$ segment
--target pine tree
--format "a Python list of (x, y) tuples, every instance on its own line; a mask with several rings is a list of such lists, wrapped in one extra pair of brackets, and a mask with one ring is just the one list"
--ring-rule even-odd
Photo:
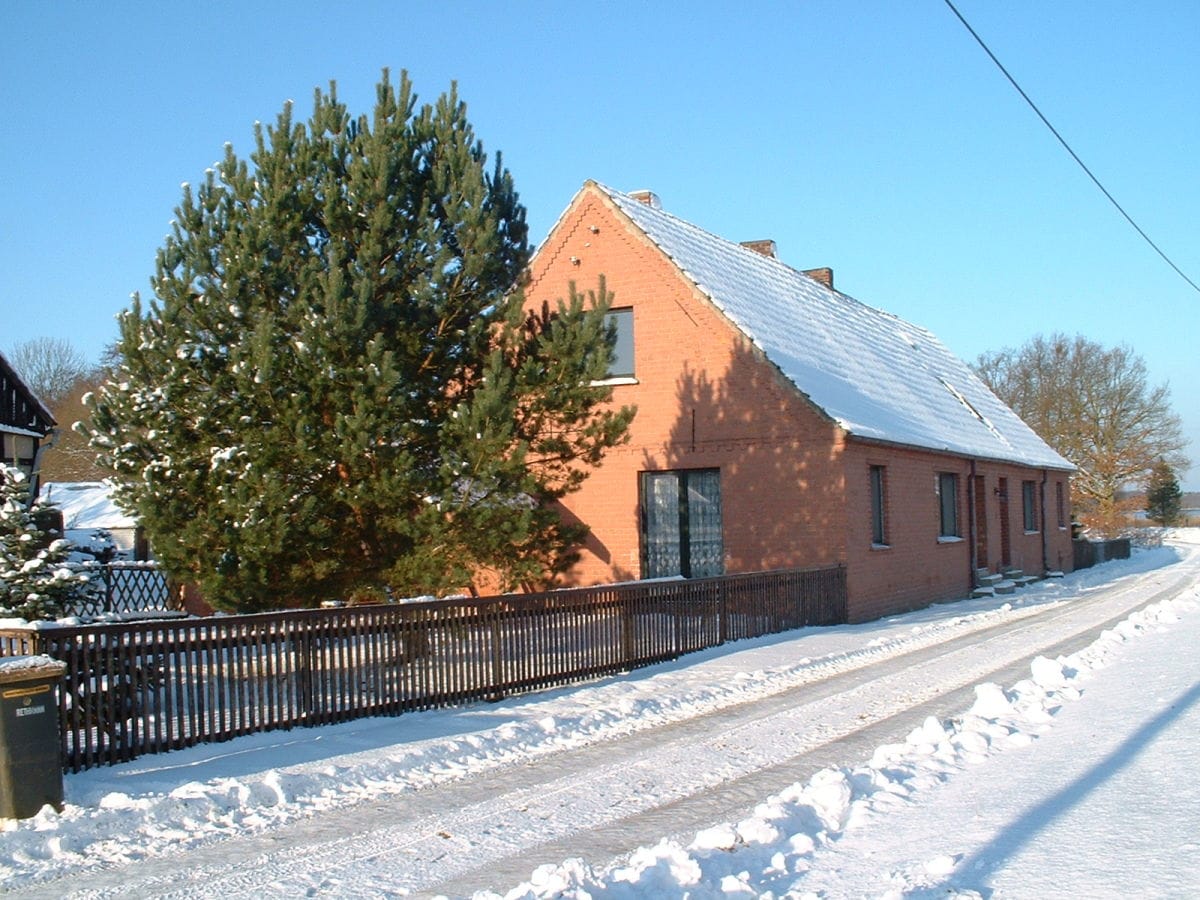
[(633, 410), (612, 410), (602, 380), (613, 353), (603, 286), (587, 300), (576, 294), (542, 316), (525, 316), (519, 285), (529, 255), (523, 207), (498, 157), (492, 171), (454, 90), (419, 108), (406, 75), (393, 87), (385, 70), (372, 116), (351, 117), (335, 91), (317, 92), (308, 125), (294, 123), (288, 103), (273, 127), (259, 127), (249, 164), (229, 147), (195, 192), (185, 184), (173, 231), (160, 251), (149, 306), (136, 297), (122, 318), (118, 369), (91, 399), (93, 442), (119, 482), (118, 499), (140, 518), (160, 563), (178, 581), (193, 581), (216, 607), (247, 610), (311, 604), (327, 599), (461, 589), (480, 568), (494, 570), (505, 584), (543, 580), (566, 563), (581, 530), (562, 524), (551, 508), (626, 432)]
[(1160, 525), (1169, 527), (1178, 524), (1182, 506), (1182, 491), (1173, 469), (1166, 460), (1160, 460), (1153, 468), (1147, 483), (1146, 504), (1145, 508), (1149, 518)]
[(31, 510), (29, 500), (30, 485), (26, 474), (17, 468), (0, 465), (0, 616), (23, 618), (29, 620), (52, 619), (62, 614), (72, 601), (82, 598), (91, 579), (79, 567), (68, 561), (70, 543), (62, 538), (55, 539), (39, 527), (36, 508)]

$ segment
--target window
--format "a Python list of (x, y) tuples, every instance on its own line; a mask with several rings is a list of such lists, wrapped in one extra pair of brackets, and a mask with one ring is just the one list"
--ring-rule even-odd
[(883, 466), (869, 466), (872, 539), (872, 545), (887, 546), (885, 523), (885, 472)]
[(1057, 523), (1059, 529), (1066, 529), (1065, 502), (1065, 492), (1063, 482), (1060, 481), (1055, 483), (1056, 493), (1056, 501)]
[(641, 513), (642, 577), (647, 578), (675, 576), (703, 577), (723, 574), (724, 564), (719, 469), (656, 471), (641, 474)]
[(1034, 532), (1038, 530), (1036, 499), (1036, 483), (1032, 481), (1022, 481), (1022, 489), (1024, 528), (1025, 532)]
[(19, 468), (27, 474), (31, 474), (36, 452), (36, 445), (34, 439), (30, 436), (5, 433), (0, 436), (2, 443), (2, 450), (0, 450), (0, 462)]
[(633, 308), (611, 309), (606, 317), (609, 324), (615, 327), (616, 337), (613, 360), (608, 374), (608, 378), (633, 378), (635, 373), (634, 357)]
[(938, 473), (936, 487), (939, 503), (939, 509), (940, 527), (939, 536), (943, 538), (959, 537), (957, 494), (958, 475), (952, 473)]

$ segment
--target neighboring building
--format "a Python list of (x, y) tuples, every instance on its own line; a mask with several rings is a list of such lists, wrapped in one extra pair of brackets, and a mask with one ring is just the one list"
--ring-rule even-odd
[(80, 548), (94, 547), (104, 549), (106, 542), (96, 538), (97, 532), (107, 532), (111, 539), (111, 547), (121, 559), (147, 560), (150, 556), (141, 529), (134, 518), (120, 510), (113, 501), (111, 487), (103, 482), (49, 482), (42, 487), (40, 498), (43, 504), (51, 505), (62, 511), (64, 535)]
[(0, 461), (10, 466), (16, 466), (32, 477), (35, 473), (39, 451), (56, 425), (56, 421), (49, 410), (24, 382), (5, 357), (0, 353)]
[(584, 291), (606, 276), (618, 333), (613, 402), (638, 406), (629, 444), (613, 450), (580, 491), (564, 500), (565, 515), (589, 524), (592, 533), (569, 580), (579, 584), (676, 575), (692, 576), (835, 564), (846, 565), (851, 620), (858, 621), (970, 593), (978, 568), (1016, 567), (1032, 574), (1071, 568), (1069, 473), (1073, 467), (1040, 439), (929, 332), (833, 290), (830, 270), (795, 271), (775, 258), (773, 241), (733, 244), (665, 212), (651, 193), (623, 194), (589, 180), (571, 202), (531, 261), (527, 298), (531, 309), (566, 295), (571, 281)]

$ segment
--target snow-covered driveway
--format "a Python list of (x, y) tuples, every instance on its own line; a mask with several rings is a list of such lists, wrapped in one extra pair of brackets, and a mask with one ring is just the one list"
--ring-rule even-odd
[[(1180, 546), (1035, 587), (1012, 603), (968, 601), (867, 625), (812, 630), (720, 648), (619, 679), (499, 704), (250, 738), (68, 778), (68, 808), (0, 835), (0, 868), (6, 887), (26, 896), (398, 896), (503, 891), (528, 879), (536, 866), (582, 856), (592, 868), (574, 865), (544, 870), (525, 892), (539, 894), (576, 884), (643, 895), (687, 883), (689, 859), (642, 857), (642, 873), (658, 871), (658, 888), (638, 874), (603, 875), (604, 864), (617, 855), (674, 835), (686, 845), (702, 830), (699, 848), (722, 852), (749, 840), (710, 826), (751, 817), (757, 804), (830, 766), (853, 766), (871, 758), (876, 747), (900, 742), (929, 716), (942, 721), (971, 707), (980, 681), (1010, 685), (1028, 676), (1030, 659), (1078, 651), (1138, 608), (1192, 591), (1200, 571), (1200, 553)], [(822, 834), (841, 830), (826, 822)]]

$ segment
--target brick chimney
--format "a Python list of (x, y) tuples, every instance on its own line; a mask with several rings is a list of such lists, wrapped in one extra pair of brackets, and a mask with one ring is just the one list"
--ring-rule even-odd
[(778, 258), (776, 244), (774, 240), (741, 241), (741, 246), (767, 257), (774, 259)]
[(653, 192), (649, 190), (638, 190), (629, 192), (630, 197), (655, 209), (661, 209), (661, 202), (658, 196)]
[(823, 267), (801, 271), (803, 274), (819, 282), (829, 288), (834, 290), (833, 276), (833, 272), (831, 268), (827, 267)]

